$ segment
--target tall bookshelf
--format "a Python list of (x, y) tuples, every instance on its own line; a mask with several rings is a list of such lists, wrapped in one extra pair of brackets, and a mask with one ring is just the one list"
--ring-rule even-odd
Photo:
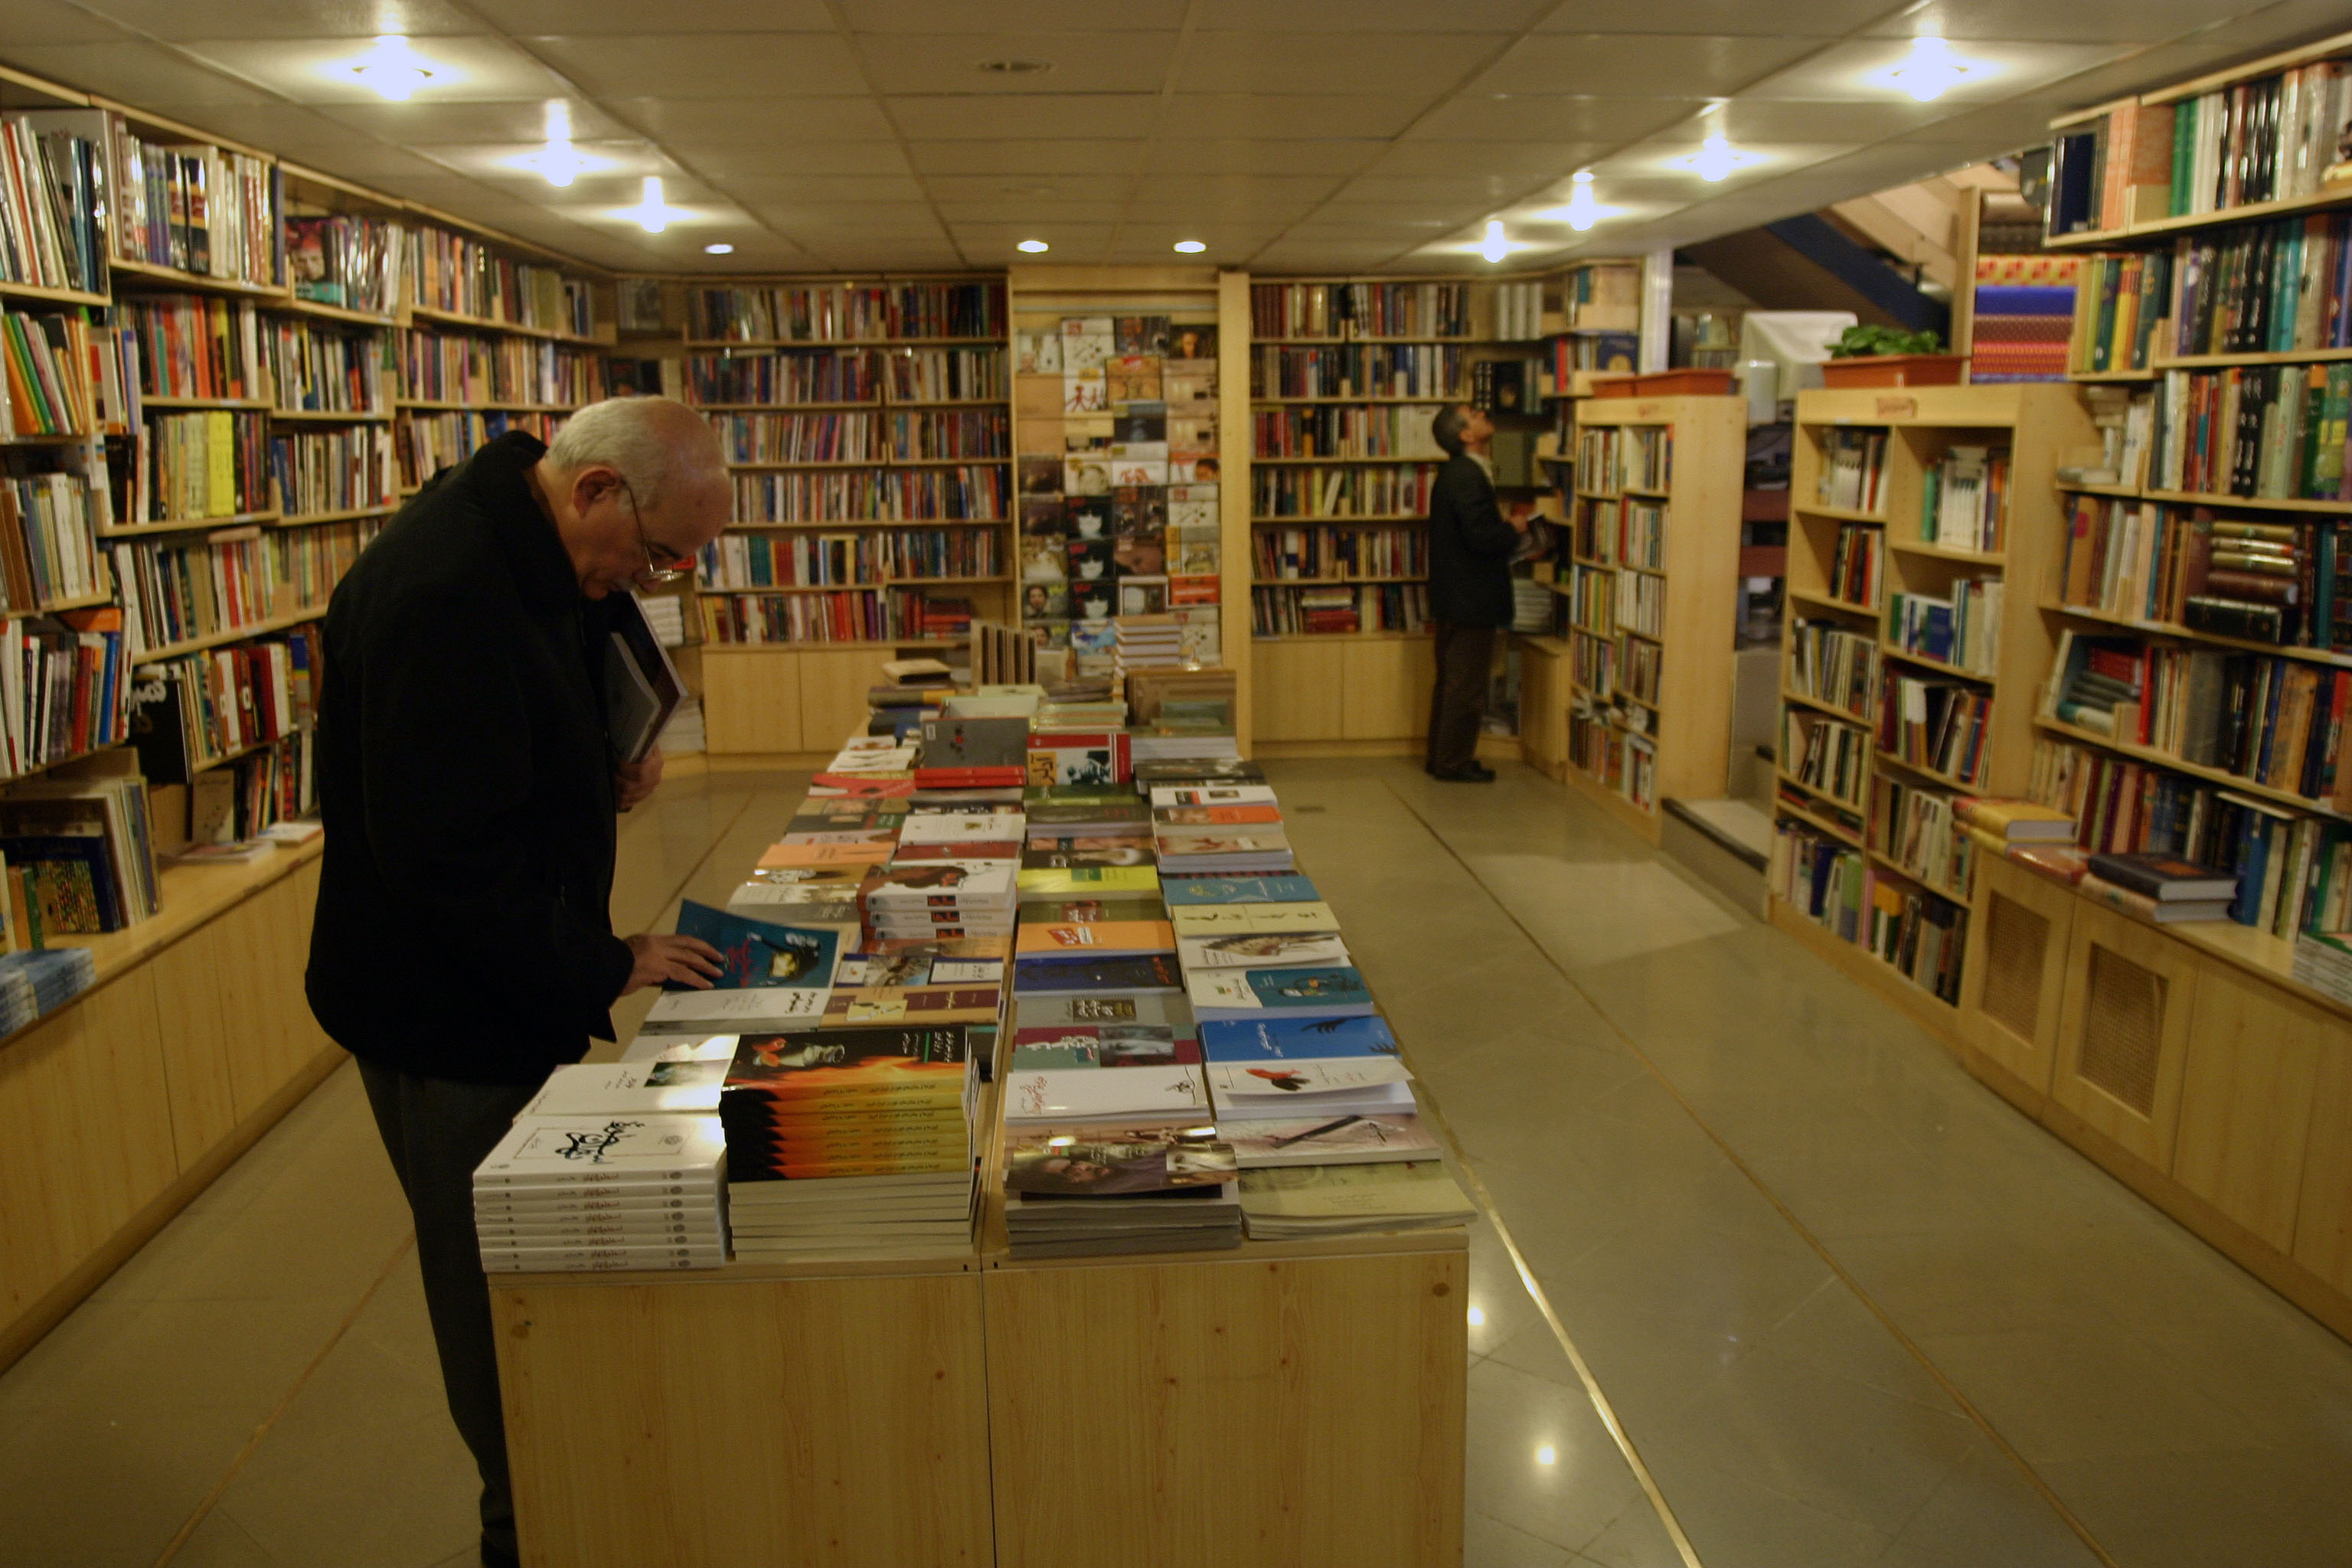
[(666, 348), (665, 385), (709, 415), (728, 451), (736, 490), (734, 521), (699, 562), (688, 635), (697, 637), (707, 735), (711, 756), (773, 756), (827, 751), (862, 721), (879, 663), (899, 654), (940, 653), (961, 645), (971, 618), (1007, 619), (1016, 612), (1008, 346), (1003, 285), (993, 279), (927, 275), (675, 280), (664, 285), (663, 316), (679, 333)]
[(1575, 407), (1575, 447), (1568, 574), (1549, 586), (1567, 601), (1566, 775), (1569, 783), (1655, 845), (1661, 837), (1660, 802), (1675, 796), (1716, 797), (1724, 788), (1732, 689), (1731, 660), (1746, 428), (1744, 404), (1735, 397), (1584, 398)]
[[(1955, 1020), (1976, 900), (1971, 845), (1950, 814), (1957, 795), (2022, 795), (2032, 772), (2038, 690), (2048, 671), (2053, 637), (2038, 609), (2065, 525), (2055, 486), (2060, 462), (2095, 438), (2080, 394), (2068, 385), (2022, 384), (1805, 393), (1798, 399), (1775, 812), (1777, 843), (1767, 890), (1769, 919), (1874, 981), (1918, 1016)], [(1944, 491), (1977, 452), (2000, 466), (1997, 497), (1966, 542)], [(1968, 642), (1946, 650), (1936, 605), (1961, 601)]]

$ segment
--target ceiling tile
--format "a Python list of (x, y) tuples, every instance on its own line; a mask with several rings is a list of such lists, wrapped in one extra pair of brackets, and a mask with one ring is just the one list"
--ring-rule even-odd
[(1434, 205), (1494, 205), (1513, 200), (1542, 183), (1542, 176), (1518, 175), (1482, 175), (1465, 172), (1457, 175), (1361, 175), (1348, 184), (1342, 197), (1353, 203), (1387, 202), (1402, 207), (1428, 204)]
[(1316, 208), (1315, 220), (1337, 226), (1349, 224), (1408, 224), (1449, 229), (1483, 216), (1490, 205), (1474, 202), (1442, 204), (1420, 203), (1402, 211), (1396, 202), (1335, 199)]
[(1284, 231), (1285, 237), (1350, 242), (1387, 242), (1401, 246), (1421, 243), (1435, 232), (1454, 226), (1439, 219), (1401, 221), (1385, 224), (1369, 221), (1334, 221), (1318, 213)]
[[(1175, 52), (1176, 32), (1074, 33), (1037, 35), (1000, 34), (893, 35), (865, 38), (857, 46), (876, 89), (886, 94), (935, 93), (1029, 94), (1156, 92), (1162, 87)], [(1038, 72), (1000, 73), (981, 69), (983, 61), (1041, 61), (1051, 68)]]
[(1541, 16), (1555, 0), (1455, 0), (1446, 5), (1433, 5), (1424, 0), (1293, 0), (1274, 8), (1258, 0), (1193, 0), (1192, 17), (1196, 31), (1317, 31), (1345, 35), (1373, 31), (1392, 33), (1459, 32), (1509, 34), (1522, 30)]
[[(1801, 99), (1857, 101), (1908, 100), (1902, 88), (1885, 79), (1884, 73), (1906, 57), (1907, 47), (1892, 40), (1857, 40), (1835, 44), (1743, 89), (1742, 96), (1759, 99)], [(2003, 100), (2084, 71), (2123, 52), (2123, 47), (2110, 44), (2039, 44), (1980, 41), (1954, 53), (1986, 68), (1952, 85), (1938, 101), (1947, 104)]]
[(835, 35), (811, 33), (718, 33), (684, 36), (647, 35), (532, 37), (526, 42), (593, 96), (639, 95), (663, 99), (723, 99), (740, 95), (747, 83), (757, 82), (767, 97), (856, 96), (865, 91), (848, 43)]
[(1197, 133), (1210, 131), (1233, 140), (1387, 138), (1398, 134), (1418, 114), (1437, 89), (1433, 83), (1428, 92), (1382, 96), (1319, 96), (1211, 94), (1180, 94), (1171, 100), (1165, 128), (1170, 133), (1181, 128)]
[(1927, 0), (1926, 4), (1858, 30), (1868, 36), (1906, 39), (1928, 33), (1950, 39), (1996, 39), (2088, 42), (2166, 40), (2210, 25), (2244, 7), (2222, 0), (2129, 0), (2128, 4), (2050, 5), (2044, 0)]
[(1494, 67), (1471, 85), (1472, 92), (1570, 94), (1599, 94), (1632, 82), (1670, 84), (1677, 94), (1706, 96), (1735, 94), (1754, 80), (1822, 47), (1818, 38), (1679, 35), (1547, 35), (1522, 39)]
[[(500, 102), (395, 103), (372, 99), (366, 101), (319, 105), (318, 114), (341, 125), (401, 144), (414, 146), (530, 142), (543, 137), (546, 119), (545, 100), (535, 99)], [(574, 136), (591, 141), (629, 137), (631, 130), (580, 100), (569, 103)]]
[[(372, 48), (349, 38), (285, 40), (194, 39), (183, 46), (189, 52), (295, 101), (312, 104), (385, 102), (344, 68)], [(478, 37), (433, 37), (417, 40), (413, 50), (436, 73), (404, 107), (427, 116), (451, 103), (571, 97), (571, 89), (562, 79), (504, 38)]]
[(1046, 223), (1028, 224), (975, 221), (950, 224), (950, 231), (960, 246), (974, 254), (991, 247), (1015, 257), (1014, 246), (1022, 239), (1042, 238), (1056, 248), (1103, 245), (1112, 237), (1113, 223)]
[(1034, 95), (973, 94), (896, 96), (885, 100), (887, 110), (908, 140), (1137, 137), (1150, 132), (1160, 100), (1152, 94)]
[(16, 47), (12, 41), (5, 47), (9, 62), (25, 70), (64, 85), (99, 93), (151, 111), (179, 118), (178, 110), (217, 105), (256, 105), (271, 101), (262, 90), (157, 46), (142, 42), (124, 42)]
[[(1507, 39), (1473, 34), (1403, 34), (1344, 31), (1326, 33), (1287, 32), (1212, 33), (1194, 36), (1186, 47), (1177, 79), (1178, 90), (1189, 93), (1272, 93), (1393, 94), (1430, 98), (1496, 54)], [(1311, 71), (1299, 68), (1302, 61), (1313, 61)]]
[(26, 47), (131, 41), (127, 30), (99, 16), (57, 0), (10, 0), (5, 45), (10, 53)]
[(853, 229), (860, 233), (898, 235), (937, 235), (940, 226), (935, 210), (927, 203), (873, 204), (808, 202), (749, 204), (760, 219), (796, 237), (804, 232), (835, 232)]
[(767, 100), (752, 98), (682, 99), (672, 97), (630, 97), (605, 100), (612, 112), (659, 139), (702, 145), (760, 146), (809, 141), (886, 142), (892, 138), (891, 127), (875, 102), (861, 99)]
[(767, 206), (807, 203), (834, 205), (921, 203), (926, 194), (921, 184), (911, 176), (746, 175), (723, 181), (730, 194), (750, 205)]
[(615, 34), (643, 35), (724, 32), (785, 32), (832, 33), (835, 24), (823, 0), (698, 0), (692, 6), (676, 5), (673, 0), (597, 0), (591, 5), (573, 0), (469, 0), (470, 5), (504, 32), (514, 37), (589, 37)]
[(1947, 102), (1920, 103), (1906, 97), (1863, 102), (1739, 98), (1731, 99), (1722, 109), (1723, 133), (1735, 142), (1862, 142), (1891, 137), (1954, 115), (1955, 106)]
[[(232, 38), (368, 38), (386, 33), (410, 36), (481, 34), (482, 22), (446, 0), (94, 0), (92, 8), (125, 26), (166, 41)], [(8, 26), (12, 43), (16, 28), (13, 3)]]
[(840, 0), (840, 8), (851, 29), (860, 33), (1047, 33), (1099, 30), (1173, 30), (1182, 26), (1187, 7), (1185, 0), (1125, 0), (1115, 5), (1097, 0), (990, 0), (983, 5), (966, 0)]
[(701, 144), (669, 136), (664, 142), (675, 156), (707, 177), (718, 179), (749, 175), (843, 175), (902, 176), (910, 173), (905, 154), (895, 142), (848, 142), (744, 146)]
[(1389, 263), (1409, 247), (1403, 244), (1286, 239), (1267, 247), (1250, 259), (1253, 274), (1288, 275), (1296, 276), (1386, 268)]
[(1146, 142), (1137, 139), (1051, 140), (1032, 139), (999, 141), (926, 141), (908, 143), (913, 166), (927, 176), (968, 174), (994, 176), (1112, 174), (1130, 172), (1142, 163)]
[(1157, 203), (1249, 203), (1261, 201), (1293, 204), (1323, 200), (1341, 189), (1341, 176), (1316, 174), (1297, 175), (1222, 176), (1166, 174), (1149, 176), (1141, 188)]
[(1097, 201), (1004, 200), (940, 200), (938, 210), (952, 230), (972, 223), (1034, 226), (1045, 224), (1115, 225), (1124, 215), (1127, 205), (1124, 200)]
[(596, 199), (625, 184), (633, 186), (646, 174), (658, 174), (670, 184), (666, 195), (675, 200), (685, 188), (684, 171), (650, 142), (633, 141), (579, 141), (573, 144), (583, 159), (598, 166), (580, 171), (571, 187), (551, 186), (534, 166), (522, 161), (541, 152), (543, 142), (527, 142), (433, 145), (430, 154), (436, 163), (468, 176), (507, 184), (520, 183), (534, 190), (597, 192)]
[(924, 176), (922, 187), (930, 196), (944, 203), (949, 201), (1014, 204), (1025, 201), (1055, 202), (1123, 202), (1134, 184), (1134, 175), (1124, 173), (1050, 176), (1010, 176), (1000, 174), (937, 174)]
[(1951, 148), (1981, 148), (1987, 157), (2050, 140), (2048, 125), (2053, 110), (2042, 103), (1990, 105), (1968, 110), (1890, 139), (1891, 143), (1928, 144)]
[(1367, 167), (1365, 174), (1384, 176), (1457, 176), (1468, 178), (1516, 174), (1532, 177), (1569, 174), (1613, 149), (1621, 138), (1607, 141), (1507, 142), (1490, 142), (1469, 146), (1441, 142), (1406, 141), (1392, 144)]
[(1763, 6), (1751, 0), (1675, 0), (1669, 5), (1654, 0), (1562, 0), (1554, 14), (1537, 27), (1540, 33), (1609, 34), (1677, 34), (1842, 37), (1866, 24), (1902, 8), (1889, 0), (1807, 0), (1803, 5)]
[(902, 275), (911, 273), (961, 273), (974, 269), (954, 247), (942, 246), (922, 251), (878, 250), (819, 251), (824, 269), (837, 272)]
[(1557, 137), (1565, 142), (1607, 142), (1612, 145), (1641, 137), (1687, 118), (1703, 101), (1703, 96), (1663, 98), (1606, 98), (1591, 96), (1480, 94), (1462, 96), (1439, 106), (1413, 126), (1407, 141), (1481, 142), (1489, 140), (1528, 142)]
[(1360, 172), (1376, 160), (1389, 142), (1365, 138), (1353, 140), (1195, 141), (1161, 139), (1151, 142), (1145, 154), (1145, 169), (1154, 174), (1316, 174), (1342, 175)]

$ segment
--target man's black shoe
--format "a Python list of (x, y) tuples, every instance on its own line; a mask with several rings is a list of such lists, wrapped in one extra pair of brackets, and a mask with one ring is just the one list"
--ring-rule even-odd
[(1479, 763), (1474, 763), (1458, 769), (1443, 772), (1433, 772), (1432, 776), (1443, 782), (1494, 782), (1496, 776), (1494, 771)]
[(480, 1561), (483, 1568), (520, 1568), (520, 1558), (517, 1552), (485, 1540), (480, 1543)]

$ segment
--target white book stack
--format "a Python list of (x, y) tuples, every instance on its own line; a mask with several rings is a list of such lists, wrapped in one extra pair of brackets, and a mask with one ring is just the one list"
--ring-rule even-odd
[[(627, 1111), (585, 1114), (543, 1114), (527, 1110), (473, 1174), (475, 1218), (483, 1268), (491, 1274), (714, 1268), (726, 1255), (721, 1204), (725, 1141), (717, 1115)], [(551, 1079), (541, 1099), (555, 1095), (557, 1103), (597, 1102), (604, 1094), (664, 1094), (665, 1084), (603, 1082), (614, 1075), (647, 1079), (650, 1064), (614, 1064), (586, 1069), (597, 1081)]]
[(682, 599), (671, 595), (637, 595), (639, 605), (657, 641), (665, 647), (678, 647), (688, 642)]
[(675, 755), (701, 753), (707, 750), (702, 708), (698, 697), (688, 695), (680, 700), (660, 738), (660, 745), (666, 754)]
[(1114, 666), (1119, 674), (1137, 669), (1181, 668), (1183, 665), (1182, 627), (1171, 615), (1121, 616), (1115, 624)]

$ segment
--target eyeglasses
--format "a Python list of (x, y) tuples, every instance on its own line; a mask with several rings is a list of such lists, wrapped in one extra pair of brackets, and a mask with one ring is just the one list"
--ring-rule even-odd
[(671, 553), (666, 557), (657, 552), (645, 532), (641, 508), (625, 478), (616, 480), (629, 500), (641, 547), (646, 564), (635, 576), (642, 586), (654, 587), (678, 582), (690, 575), (695, 568), (695, 558)]

